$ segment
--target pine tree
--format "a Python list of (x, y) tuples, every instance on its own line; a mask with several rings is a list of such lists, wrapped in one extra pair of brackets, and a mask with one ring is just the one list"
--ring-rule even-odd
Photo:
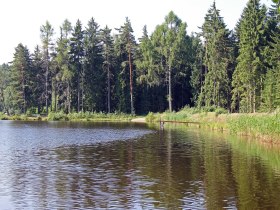
[[(117, 30), (119, 33), (118, 37), (119, 54), (121, 61), (121, 66), (122, 68), (121, 73), (119, 76), (121, 89), (122, 93), (121, 92), (122, 98), (126, 93), (124, 92), (126, 88), (128, 83), (129, 83), (130, 106), (130, 113), (133, 114), (135, 113), (134, 106), (134, 95), (133, 97), (134, 92), (133, 88), (134, 78), (134, 60), (133, 62), (135, 51), (136, 43), (135, 38), (133, 34), (134, 31), (133, 31), (130, 20), (126, 17), (126, 20), (123, 26), (122, 26), (118, 29)], [(128, 75), (127, 73), (128, 70)]]
[(50, 23), (47, 20), (44, 26), (43, 24), (40, 29), (41, 34), (41, 38), (43, 51), (43, 56), (45, 72), (45, 96), (46, 110), (46, 114), (48, 114), (49, 100), (49, 92), (50, 94), (49, 88), (49, 84), (50, 76), (49, 78), (50, 68), (50, 52), (53, 46), (52, 39), (54, 32), (54, 30)]
[(243, 10), (242, 19), (240, 20), (239, 43), (239, 55), (237, 59), (237, 66), (233, 74), (232, 87), (233, 85), (232, 95), (232, 110), (238, 110), (241, 112), (255, 112), (260, 106), (260, 97), (261, 89), (265, 71), (263, 66), (262, 55), (261, 57), (263, 42), (262, 38), (264, 31), (264, 27), (265, 11), (260, 5), (259, 0), (250, 0), (247, 4), (246, 8)]

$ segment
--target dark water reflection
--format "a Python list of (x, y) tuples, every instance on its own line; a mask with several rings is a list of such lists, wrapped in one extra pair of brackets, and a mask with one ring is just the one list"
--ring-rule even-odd
[(235, 209), (277, 209), (280, 205), (279, 195), (280, 191), (280, 156), (278, 150), (264, 147), (227, 136), (203, 131), (181, 126), (166, 127), (164, 131), (160, 132), (154, 129), (150, 129), (144, 125), (130, 124), (94, 123), (49, 123), (39, 122), (31, 123), (0, 121), (0, 209), (220, 209), (224, 208)]

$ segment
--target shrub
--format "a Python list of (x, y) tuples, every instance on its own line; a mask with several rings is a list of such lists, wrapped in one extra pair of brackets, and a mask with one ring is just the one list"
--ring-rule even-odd
[(147, 123), (148, 122), (156, 122), (160, 121), (160, 114), (156, 114), (151, 112), (149, 112), (145, 119)]
[(48, 115), (48, 120), (53, 121), (68, 121), (69, 119), (67, 115), (62, 112), (54, 113), (55, 112), (50, 112)]

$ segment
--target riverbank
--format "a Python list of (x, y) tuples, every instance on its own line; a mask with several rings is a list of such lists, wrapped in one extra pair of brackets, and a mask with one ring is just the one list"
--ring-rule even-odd
[(103, 113), (87, 112), (73, 113), (67, 114), (60, 112), (56, 113), (52, 112), (47, 115), (14, 115), (10, 116), (6, 114), (2, 113), (0, 113), (0, 120), (12, 120), (33, 121), (110, 121), (127, 122), (131, 121), (131, 120), (136, 117), (133, 115), (121, 113)]
[(236, 114), (238, 113), (230, 114), (226, 113), (226, 111), (222, 109), (217, 109), (213, 110), (209, 109), (204, 109), (190, 108), (186, 107), (178, 112), (150, 113), (145, 117), (137, 117), (133, 115), (121, 113), (97, 113), (93, 112), (75, 113), (66, 114), (61, 112), (57, 113), (50, 112), (48, 116), (40, 115), (17, 115), (9, 116), (0, 112), (0, 120), (12, 120), (35, 121), (90, 121), (95, 122), (99, 121), (118, 122), (122, 122), (153, 123), (162, 121), (174, 123), (186, 123), (190, 126), (195, 126), (201, 128), (207, 128), (213, 130), (217, 130), (225, 132), (230, 132), (238, 135), (254, 137), (263, 141), (276, 144), (280, 144), (280, 112), (278, 111), (272, 113)]
[(226, 113), (224, 110), (218, 109), (214, 111), (212, 110), (200, 110), (193, 108), (185, 108), (177, 112), (167, 113), (149, 113), (146, 118), (146, 122), (159, 122), (161, 121), (186, 123), (190, 126), (202, 127), (207, 128), (213, 130), (217, 130), (225, 132), (230, 132), (239, 135), (246, 136), (250, 136), (263, 141), (275, 144), (280, 144), (280, 115), (279, 111), (277, 112), (271, 113), (237, 114), (238, 113), (230, 114)]

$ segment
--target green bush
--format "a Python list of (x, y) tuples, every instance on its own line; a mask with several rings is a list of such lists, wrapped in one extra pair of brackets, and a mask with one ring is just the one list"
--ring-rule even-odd
[(48, 120), (51, 121), (68, 121), (69, 119), (67, 115), (68, 114), (66, 114), (62, 112), (54, 113), (56, 112), (50, 112), (48, 115)]
[(154, 122), (159, 122), (160, 120), (160, 114), (156, 113), (158, 114), (150, 112), (149, 112), (147, 116), (145, 118), (146, 123), (147, 122), (151, 122), (149, 123)]
[(221, 114), (227, 114), (228, 112), (226, 109), (219, 107), (220, 108), (216, 108), (215, 113), (216, 117), (217, 116)]
[(10, 118), (5, 114), (1, 112), (0, 113), (0, 120), (9, 120)]

